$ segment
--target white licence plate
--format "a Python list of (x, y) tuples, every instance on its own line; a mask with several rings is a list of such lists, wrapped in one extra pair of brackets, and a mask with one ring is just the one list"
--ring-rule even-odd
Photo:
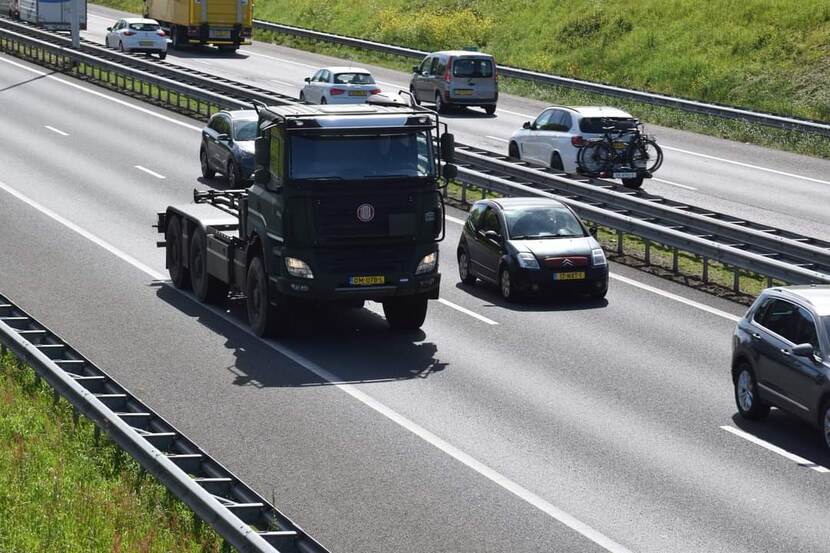
[(634, 178), (638, 177), (636, 172), (614, 172), (613, 174), (613, 178), (618, 179), (627, 179)]

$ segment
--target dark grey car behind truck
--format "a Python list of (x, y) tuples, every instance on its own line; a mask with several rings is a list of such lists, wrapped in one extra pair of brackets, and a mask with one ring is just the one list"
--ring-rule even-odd
[[(429, 110), (380, 105), (336, 106), (296, 106), (260, 107), (254, 185), (244, 190), (194, 192), (194, 204), (170, 206), (158, 216), (158, 232), (165, 234), (166, 260), (172, 283), (178, 287), (192, 287), (196, 297), (205, 302), (222, 301), (230, 289), (245, 293), (249, 322), (258, 335), (286, 330), (317, 305), (325, 303), (360, 306), (366, 299), (382, 302), (387, 321), (395, 329), (417, 329), (424, 322), (428, 300), (439, 298), (438, 245), (445, 231), (443, 202), (439, 182), (440, 157), (452, 158), (452, 135), (441, 135), (441, 148), (434, 147), (439, 128), (438, 116)], [(452, 178), (455, 166), (445, 165), (444, 176)]]
[(482, 107), (489, 115), (495, 114), (498, 98), (498, 79), (496, 61), (491, 55), (468, 51), (443, 51), (430, 54), (418, 65), (413, 66), (413, 73), (410, 84), (410, 92), (417, 102), (435, 103), (435, 110), (441, 113), (453, 107), (470, 106)]

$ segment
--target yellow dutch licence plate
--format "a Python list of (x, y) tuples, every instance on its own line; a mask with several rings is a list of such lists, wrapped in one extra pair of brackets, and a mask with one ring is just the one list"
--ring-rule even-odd
[(586, 272), (565, 272), (561, 273), (553, 273), (554, 280), (582, 280), (586, 278)]
[(141, 46), (152, 46), (154, 45), (153, 41), (140, 41), (139, 44)]
[(614, 141), (613, 146), (615, 150), (624, 150), (627, 146), (626, 142)]
[(473, 90), (469, 89), (457, 89), (453, 92), (458, 96), (468, 96), (472, 95)]
[(354, 277), (350, 277), (349, 282), (352, 285), (363, 286), (368, 285), (385, 284), (385, 276), (356, 276)]
[(349, 95), (352, 96), (365, 96), (367, 95), (367, 91), (363, 90), (352, 90), (354, 91), (349, 91)]

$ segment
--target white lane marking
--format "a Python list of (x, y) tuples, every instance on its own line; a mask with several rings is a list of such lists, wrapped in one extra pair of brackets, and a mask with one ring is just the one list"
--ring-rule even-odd
[(623, 276), (611, 273), (610, 278), (653, 293), (698, 309), (734, 322), (738, 322), (741, 317), (695, 301), (660, 289), (634, 280)]
[(46, 207), (31, 199), (4, 182), (0, 181), (0, 188), (16, 198), (80, 235), (101, 247), (147, 274), (155, 280), (164, 280), (166, 276), (157, 272), (148, 266), (126, 253), (63, 217)]
[(512, 111), (499, 108), (497, 111), (498, 112), (514, 115), (532, 120), (534, 120), (537, 116), (530, 115)]
[(498, 325), (499, 323), (454, 303), (451, 302), (443, 298), (438, 298), (439, 303), (440, 303), (483, 322), (490, 325)]
[[(328, 382), (377, 412), (521, 499), (612, 553), (631, 553), (630, 550), (493, 469), (377, 400), (349, 384), (342, 384), (343, 380), (303, 356), (269, 340), (262, 340), (266, 345)], [(142, 271), (155, 280), (163, 280), (163, 276), (110, 244), (46, 208), (27, 198), (6, 184), (0, 182), (0, 187), (33, 207)], [(232, 318), (219, 308), (204, 306), (242, 331), (256, 338), (251, 329)], [(183, 296), (196, 301), (191, 295), (181, 292)]]
[(263, 54), (246, 49), (240, 49), (239, 52), (246, 54), (269, 59), (280, 62), (299, 66), (314, 69), (318, 69), (323, 66), (317, 66), (295, 61), (277, 57), (271, 55)]
[(71, 82), (7, 59), (0, 57), (0, 61), (17, 67), (32, 73), (44, 76), (59, 83), (72, 87), (84, 92), (107, 100), (157, 118), (195, 131), (200, 131), (200, 128), (142, 107), (127, 102), (119, 99), (79, 85), (75, 83)]
[(675, 151), (703, 158), (722, 162), (748, 168), (788, 177), (804, 180), (820, 184), (830, 185), (830, 181), (823, 180), (796, 174), (759, 166), (751, 164), (704, 154), (691, 151), (679, 148), (662, 145), (663, 150)]
[(139, 165), (135, 165), (134, 167), (139, 170), (153, 176), (158, 179), (163, 179), (167, 178), (165, 176)]
[(485, 137), (493, 140), (505, 143), (509, 143), (509, 140), (507, 139), (502, 138), (489, 135), (486, 135)]
[(44, 125), (45, 128), (53, 132), (62, 136), (69, 136), (69, 134), (63, 131), (49, 125)]
[(720, 428), (730, 433), (762, 447), (787, 459), (795, 462), (800, 466), (808, 468), (820, 473), (830, 473), (830, 469), (809, 460), (787, 451), (755, 436), (737, 428), (730, 426), (721, 426)]
[(407, 88), (403, 85), (388, 82), (384, 81), (376, 80), (375, 82), (378, 84), (392, 87), (398, 90), (407, 90)]
[[(614, 273), (609, 273), (610, 278), (653, 293), (698, 309), (734, 322), (737, 322), (742, 318), (732, 314), (721, 310), (669, 292), (660, 289)], [(464, 221), (446, 214), (446, 219), (451, 222), (456, 224), (463, 225)]]
[(299, 84), (278, 79), (273, 79), (272, 77), (271, 81), (280, 84), (294, 88), (300, 86)]
[(690, 186), (659, 178), (652, 177), (652, 180), (673, 186), (682, 188), (694, 191), (698, 190), (697, 188)]

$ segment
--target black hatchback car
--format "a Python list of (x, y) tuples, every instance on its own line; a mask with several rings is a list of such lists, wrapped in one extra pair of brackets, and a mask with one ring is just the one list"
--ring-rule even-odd
[(737, 325), (733, 340), (732, 374), (738, 411), (745, 418), (758, 420), (765, 417), (773, 406), (789, 412), (821, 429), (824, 445), (830, 447), (830, 340), (830, 285), (777, 287), (764, 290)]
[(254, 155), (254, 143), (257, 133), (258, 116), (256, 110), (223, 110), (213, 115), (202, 132), (202, 140), (199, 154), (202, 176), (209, 179), (214, 177), (217, 172), (226, 175), (230, 189), (239, 188), (251, 178), (255, 166)]
[(586, 293), (595, 298), (604, 298), (608, 288), (608, 264), (601, 246), (569, 207), (555, 200), (544, 198), (504, 198), (478, 201), (473, 205), (463, 230), (457, 250), (460, 279), (467, 284), (474, 284), (477, 278), (498, 285), (503, 297), (509, 301), (523, 294), (542, 294), (556, 291)]

